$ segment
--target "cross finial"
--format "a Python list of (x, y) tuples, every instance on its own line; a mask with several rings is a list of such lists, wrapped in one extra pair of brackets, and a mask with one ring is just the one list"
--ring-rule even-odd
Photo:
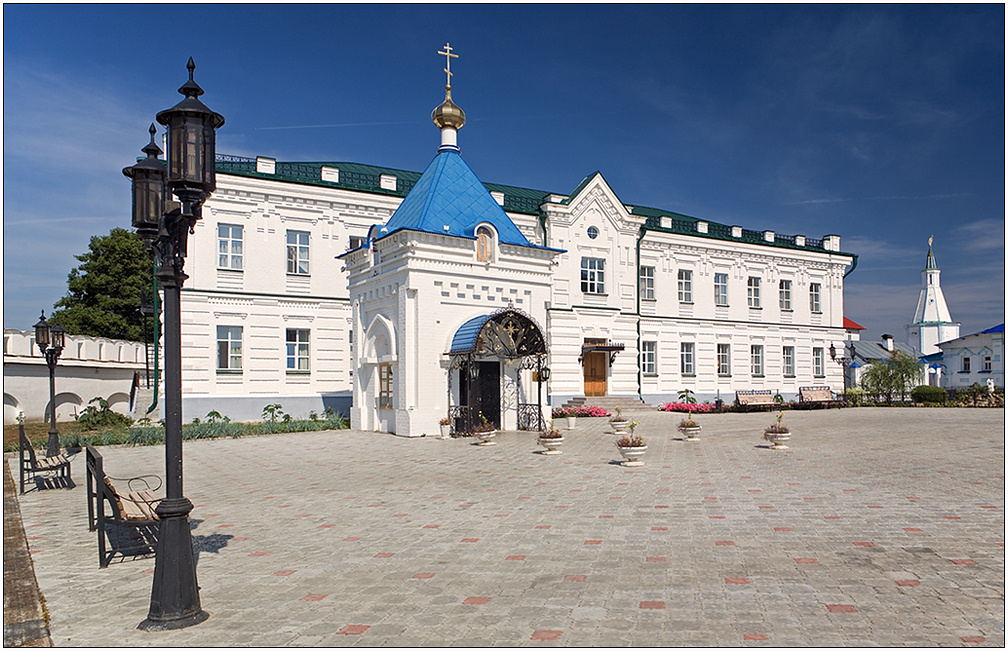
[(929, 242), (929, 249), (932, 245), (933, 241), (933, 234), (930, 238), (929, 236), (928, 244)]
[(447, 75), (446, 85), (451, 86), (451, 78), (452, 74), (450, 70), (450, 62), (452, 58), (458, 58), (458, 54), (452, 54), (452, 49), (447, 41), (443, 51), (439, 51), (438, 54), (446, 57), (446, 66), (444, 69)]

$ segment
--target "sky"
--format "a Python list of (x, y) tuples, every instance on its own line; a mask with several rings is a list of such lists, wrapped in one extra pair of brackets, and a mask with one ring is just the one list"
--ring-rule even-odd
[(444, 58), (437, 55), (447, 41), (460, 58), (452, 61), (453, 99), (468, 115), (458, 140), (465, 158), (481, 180), (567, 194), (586, 176), (599, 170), (623, 202), (672, 211), (715, 222), (814, 238), (838, 233), (842, 249), (859, 257), (844, 286), (845, 315), (867, 328), (863, 339), (890, 333), (902, 341), (916, 306), (931, 235), (949, 310), (966, 335), (1005, 321), (1005, 9), (1003, 5), (321, 5), (27, 5), (4, 4), (3, 327), (28, 329), (66, 293), (66, 277), (93, 237), (130, 224), (130, 184), (120, 171), (136, 161), (156, 113), (177, 104), (192, 55), (205, 104), (227, 118), (217, 137), (217, 153), (295, 161), (348, 161), (422, 172), (433, 157), (440, 140), (429, 114), (444, 98)]

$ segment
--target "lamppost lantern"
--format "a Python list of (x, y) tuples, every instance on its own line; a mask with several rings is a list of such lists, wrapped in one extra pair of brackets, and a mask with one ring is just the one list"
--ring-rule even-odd
[(50, 347), (61, 351), (64, 347), (65, 339), (65, 330), (57, 323), (50, 328)]
[(168, 128), (168, 188), (184, 202), (199, 204), (215, 189), (215, 130), (224, 124), (224, 118), (204, 105), (198, 98), (204, 92), (193, 78), (195, 64), (191, 57), (188, 62), (189, 80), (177, 91), (185, 96), (183, 100), (173, 107), (157, 114), (157, 122)]
[(132, 224), (148, 246), (157, 235), (159, 222), (165, 208), (165, 180), (167, 173), (165, 163), (158, 158), (163, 152), (155, 142), (156, 129), (152, 122), (149, 130), (151, 141), (141, 150), (148, 156), (132, 166), (123, 169), (123, 174), (132, 180), (133, 197), (132, 216)]
[[(138, 628), (150, 631), (176, 629), (200, 623), (210, 616), (201, 608), (188, 515), (194, 506), (183, 494), (182, 447), (181, 288), (188, 276), (184, 272), (188, 235), (200, 217), (203, 203), (215, 188), (215, 129), (224, 124), (224, 118), (208, 108), (197, 98), (204, 92), (193, 79), (195, 65), (191, 57), (188, 62), (189, 80), (178, 90), (185, 98), (173, 107), (157, 114), (156, 121), (167, 128), (167, 162), (157, 159), (161, 152), (153, 140), (157, 129), (151, 124), (151, 141), (143, 150), (148, 157), (123, 171), (133, 185), (133, 225), (144, 239), (156, 269), (155, 276), (163, 291), (164, 410), (166, 477), (166, 496), (157, 506), (159, 529), (149, 614)], [(181, 205), (169, 199), (171, 194), (177, 197)]]
[(50, 326), (44, 316), (44, 311), (43, 311), (39, 322), (34, 326), (35, 332), (35, 339), (43, 355), (48, 347), (50, 338)]
[(829, 352), (831, 357), (831, 359), (835, 360), (836, 358), (836, 351), (835, 347), (833, 343), (832, 342), (829, 348)]

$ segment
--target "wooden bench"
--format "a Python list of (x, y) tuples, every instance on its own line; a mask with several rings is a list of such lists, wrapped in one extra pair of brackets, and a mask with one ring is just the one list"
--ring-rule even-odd
[(804, 408), (823, 407), (828, 407), (841, 404), (841, 402), (835, 399), (831, 390), (828, 386), (810, 386), (799, 388), (799, 406)]
[(38, 455), (26, 435), (23, 423), (19, 423), (20, 453), (20, 493), (25, 493), (25, 480), (30, 480), (40, 473), (49, 472), (55, 473), (54, 477), (62, 481), (65, 486), (72, 488), (73, 484), (70, 478), (70, 461), (62, 454), (51, 457), (40, 456), (41, 452)]
[(774, 393), (770, 390), (744, 390), (736, 392), (736, 404), (746, 411), (753, 407), (774, 407)]
[[(160, 486), (160, 478), (150, 475), (132, 478), (127, 480), (109, 477), (104, 471), (102, 455), (89, 444), (86, 448), (87, 481), (89, 529), (98, 533), (98, 547), (100, 568), (107, 567), (112, 557), (116, 554), (137, 556), (155, 553), (159, 526), (159, 519), (155, 510), (160, 499), (154, 493)], [(125, 483), (128, 489), (125, 495), (112, 483), (112, 479)], [(152, 489), (147, 479), (158, 479), (158, 485)], [(106, 537), (112, 549), (106, 552)]]

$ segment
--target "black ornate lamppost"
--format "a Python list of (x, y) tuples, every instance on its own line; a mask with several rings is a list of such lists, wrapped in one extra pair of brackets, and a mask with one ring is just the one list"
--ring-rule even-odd
[(215, 130), (224, 124), (224, 117), (207, 108), (198, 98), (204, 91), (193, 81), (194, 61), (188, 61), (189, 81), (178, 90), (185, 98), (175, 106), (157, 114), (157, 122), (167, 127), (168, 166), (157, 157), (162, 153), (154, 141), (156, 130), (153, 123), (150, 128), (151, 142), (142, 149), (148, 157), (122, 172), (133, 181), (133, 225), (144, 241), (157, 269), (155, 276), (163, 289), (164, 345), (166, 496), (156, 509), (160, 522), (149, 616), (137, 627), (143, 630), (168, 630), (199, 624), (209, 616), (200, 605), (188, 515), (194, 505), (183, 496), (182, 445), (181, 338), (180, 289), (188, 276), (183, 272), (188, 235), (201, 216), (202, 205), (215, 188)]
[(849, 387), (848, 366), (853, 360), (854, 351), (852, 343), (849, 352), (845, 344), (839, 358), (837, 355), (837, 350), (832, 342), (828, 350), (832, 360), (841, 365), (844, 375), (844, 386), (845, 390)]
[(60, 446), (59, 437), (56, 425), (55, 381), (54, 376), (56, 365), (64, 347), (65, 339), (65, 330), (58, 324), (50, 325), (46, 320), (43, 311), (39, 322), (34, 326), (36, 342), (46, 362), (49, 372), (50, 396), (50, 425), (46, 456), (51, 457), (59, 454)]

